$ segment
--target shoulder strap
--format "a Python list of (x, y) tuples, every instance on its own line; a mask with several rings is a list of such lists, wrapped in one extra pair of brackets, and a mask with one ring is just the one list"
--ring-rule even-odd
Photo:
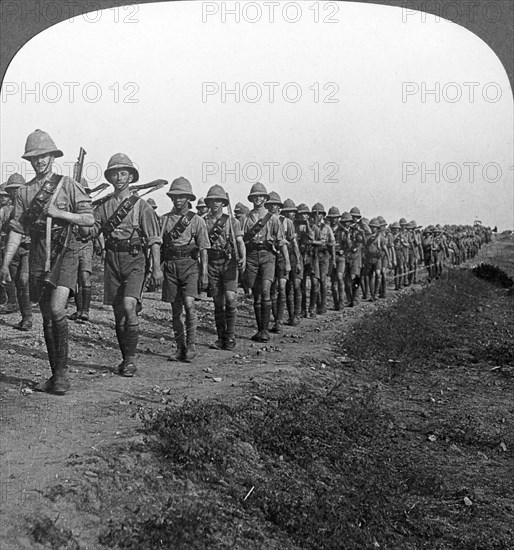
[(136, 195), (131, 195), (123, 200), (114, 213), (110, 217), (107, 221), (103, 226), (102, 230), (105, 238), (109, 237), (112, 232), (117, 228), (126, 217), (135, 205), (139, 200), (139, 197)]
[(264, 217), (258, 220), (254, 226), (247, 231), (243, 237), (244, 242), (247, 243), (253, 239), (262, 229), (270, 219), (273, 214), (269, 211)]
[(178, 239), (190, 224), (193, 218), (196, 214), (192, 211), (188, 211), (187, 213), (180, 218), (172, 229), (170, 233), (173, 240)]
[(63, 176), (55, 174), (54, 173), (49, 180), (45, 182), (33, 198), (25, 213), (25, 217), (30, 225), (33, 225), (40, 217), (45, 207), (50, 200), (59, 185), (63, 180)]
[(209, 232), (209, 239), (212, 245), (217, 241), (221, 234), (224, 228), (229, 217), (228, 214), (223, 214), (215, 223)]

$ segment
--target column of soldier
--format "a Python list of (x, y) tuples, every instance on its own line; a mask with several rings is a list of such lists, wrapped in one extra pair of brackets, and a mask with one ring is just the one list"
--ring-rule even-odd
[(268, 192), (262, 183), (253, 184), (247, 199), (254, 206), (251, 210), (238, 202), (232, 214), (229, 196), (221, 185), (212, 185), (193, 213), (191, 202), (196, 200), (190, 182), (182, 176), (172, 182), (167, 193), (173, 205), (170, 211), (159, 219), (154, 201), (139, 197), (133, 185), (139, 180), (139, 172), (126, 154), (113, 154), (104, 173), (115, 192), (93, 203), (83, 182), (53, 172), (53, 161), (64, 155), (47, 133), (38, 129), (27, 137), (23, 158), (30, 162), (36, 176), (27, 184), (19, 174), (13, 174), (0, 189), (2, 238), (0, 279), (6, 295), (1, 313), (14, 313), (17, 299), (22, 318), (16, 328), (25, 332), (32, 328), (32, 303), (38, 303), (42, 315), (44, 336), (52, 375), (36, 389), (62, 396), (69, 390), (68, 367), (69, 330), (66, 309), (70, 291), (74, 291), (77, 310), (70, 318), (82, 323), (89, 320), (93, 242), (104, 251), (104, 303), (113, 307), (116, 336), (123, 359), (114, 372), (128, 378), (135, 375), (141, 301), (145, 285), (162, 286), (162, 300), (171, 304), (176, 353), (172, 360), (191, 362), (197, 354), (197, 321), (195, 301), (203, 290), (213, 299), (217, 338), (210, 348), (229, 351), (236, 347), (237, 301), (239, 286), (252, 295), (257, 331), (250, 339), (257, 342), (269, 342), (270, 332), (281, 333), (284, 323), (296, 327), (302, 319), (326, 313), (328, 286), (331, 290), (335, 310), (356, 306), (358, 293), (370, 301), (386, 297), (388, 269), (393, 270), (395, 290), (416, 283), (419, 265), (427, 266), (429, 280), (440, 278), (444, 259), (449, 256), (455, 264), (471, 257), (490, 236), (490, 230), (457, 226), (444, 230), (439, 225), (422, 229), (413, 221), (400, 220), (389, 225), (381, 216), (366, 220), (356, 207), (342, 214), (333, 206), (326, 212), (322, 204), (296, 206), (292, 199), (282, 201), (277, 192)]

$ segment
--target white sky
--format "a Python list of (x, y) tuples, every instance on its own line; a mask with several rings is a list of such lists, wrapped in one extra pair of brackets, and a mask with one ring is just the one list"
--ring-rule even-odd
[[(105, 11), (58, 24), (33, 38), (14, 58), (4, 78), (1, 108), (0, 151), (3, 182), (15, 169), (30, 177), (30, 166), (21, 159), (27, 135), (38, 127), (49, 132), (66, 156), (58, 162), (74, 162), (81, 145), (87, 150), (88, 178), (93, 185), (104, 180), (95, 167), (105, 168), (112, 153), (125, 152), (139, 166), (141, 183), (161, 177), (170, 181), (182, 174), (191, 181), (197, 197), (204, 196), (211, 184), (222, 183), (234, 202), (246, 200), (254, 170), (242, 170), (247, 163), (256, 163), (262, 170), (261, 182), (285, 198), (310, 205), (320, 200), (326, 208), (334, 204), (342, 211), (357, 205), (367, 218), (381, 214), (389, 221), (405, 217), (421, 223), (472, 223), (476, 216), (486, 224), (504, 229), (513, 227), (513, 101), (507, 75), (493, 51), (477, 37), (460, 26), (429, 16), (404, 12), (401, 8), (338, 2), (333, 24), (321, 22), (332, 13), (333, 4), (318, 3), (320, 22), (314, 23), (313, 2), (300, 2), (301, 18), (294, 24), (282, 17), (282, 2), (271, 24), (265, 7), (260, 21), (249, 23), (256, 10), (240, 1), (241, 22), (228, 15), (223, 23), (221, 11), (202, 22), (202, 10), (213, 8), (214, 2), (176, 2), (141, 5)], [(204, 82), (243, 87), (247, 82), (257, 82), (264, 96), (255, 104), (229, 95), (223, 103), (220, 93), (201, 99)], [(421, 92), (402, 98), (402, 86), (409, 82), (416, 87), (440, 85), (439, 103), (430, 94), (422, 101)], [(285, 101), (281, 95), (285, 84), (295, 82), (303, 97), (296, 103)], [(163, 189), (153, 195), (162, 214), (171, 204)], [(334, 87), (323, 90), (324, 83), (337, 83), (336, 104), (321, 101)], [(295, 183), (293, 167), (282, 177), (283, 168), (294, 162), (300, 167), (302, 178)], [(241, 178), (238, 184), (233, 174), (221, 174), (222, 165), (233, 170), (239, 162)], [(430, 172), (422, 181), (421, 164), (433, 171), (439, 162), (439, 184)], [(85, 86), (91, 100), (100, 89), (101, 100), (89, 103), (82, 96)], [(265, 82), (278, 82), (272, 103)], [(270, 183), (268, 163), (276, 162), (275, 179)], [(315, 103), (312, 87), (317, 81), (321, 100)], [(469, 100), (470, 82), (476, 82), (474, 102)], [(40, 95), (22, 94), (24, 88), (34, 90), (39, 85)], [(459, 89), (463, 96), (458, 102), (449, 102)], [(319, 162), (319, 181), (310, 167)], [(77, 82), (72, 102), (69, 82)], [(206, 162), (215, 174), (205, 177)], [(470, 163), (475, 163), (474, 178), (470, 178)], [(116, 102), (114, 84), (118, 82), (119, 96)], [(484, 180), (483, 167), (491, 163)], [(52, 103), (59, 89), (62, 98)], [(334, 166), (338, 171), (326, 182)], [(460, 181), (452, 181), (461, 169)], [(233, 10), (235, 1), (224, 4)], [(406, 168), (417, 173), (405, 176)], [(493, 101), (499, 89), (502, 98)], [(497, 166), (503, 171), (497, 181)], [(292, 99), (294, 87), (287, 89)]]

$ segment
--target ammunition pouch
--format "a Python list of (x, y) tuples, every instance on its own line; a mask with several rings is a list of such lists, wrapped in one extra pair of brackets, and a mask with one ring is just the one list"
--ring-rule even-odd
[(109, 237), (105, 242), (105, 246), (106, 250), (110, 250), (114, 252), (126, 252), (133, 256), (137, 256), (143, 249), (142, 244), (139, 240), (127, 239), (116, 239)]
[(246, 245), (248, 252), (261, 251), (265, 250), (272, 251), (272, 248), (268, 242), (250, 242), (246, 243)]
[(190, 259), (197, 260), (199, 255), (198, 247), (189, 245), (181, 246), (171, 246), (168, 244), (164, 244), (161, 250), (161, 257), (164, 261), (184, 259)]
[(231, 259), (232, 255), (229, 250), (223, 249), (212, 249), (212, 248), (208, 250), (208, 256), (209, 260), (227, 260)]

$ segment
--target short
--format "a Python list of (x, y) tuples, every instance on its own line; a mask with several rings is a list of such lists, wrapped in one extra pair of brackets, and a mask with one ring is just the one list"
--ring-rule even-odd
[(328, 275), (329, 268), (331, 261), (331, 256), (329, 252), (319, 252), (318, 255), (319, 267), (320, 279), (325, 279)]
[(272, 282), (275, 277), (276, 256), (271, 251), (265, 250), (258, 250), (247, 253), (245, 276), (249, 288), (253, 288), (262, 284), (262, 281), (266, 280)]
[(290, 256), (291, 270), (288, 277), (290, 280), (295, 279), (303, 279), (303, 262), (301, 256), (298, 261), (294, 253), (293, 252)]
[(32, 302), (39, 302), (43, 296), (44, 291), (49, 289), (51, 290), (60, 286), (69, 288), (72, 291), (75, 287), (77, 278), (78, 262), (77, 250), (73, 248), (65, 247), (62, 253), (60, 254), (47, 277), (45, 277), (45, 261), (46, 257), (44, 251), (36, 241), (28, 256), (29, 260), (29, 288), (30, 298)]
[(182, 259), (166, 260), (163, 265), (164, 284), (163, 282), (161, 300), (173, 304), (177, 299), (182, 299), (188, 297), (198, 298), (199, 264), (196, 259), (188, 258), (180, 258)]
[(139, 252), (135, 257), (128, 252), (116, 252), (106, 248), (105, 256), (104, 273), (104, 296), (103, 303), (106, 305), (112, 305), (121, 298), (128, 297), (132, 297), (140, 301), (145, 277), (145, 266), (146, 260), (143, 252)]
[(238, 272), (237, 263), (235, 258), (218, 259), (209, 260), (208, 269), (208, 273), (209, 285), (207, 295), (214, 298), (228, 291), (231, 292), (237, 292), (238, 282)]
[(370, 275), (374, 273), (379, 272), (382, 270), (382, 260), (380, 257), (372, 256), (374, 257), (370, 257), (366, 258), (365, 266), (365, 270), (367, 275)]
[[(275, 269), (275, 279), (286, 279), (288, 278), (288, 274), (286, 271), (286, 265), (285, 260), (282, 254), (280, 254), (276, 260)], [(292, 269), (292, 264), (291, 267)]]
[(346, 267), (346, 260), (345, 256), (341, 254), (337, 254), (336, 257), (336, 262), (335, 269), (332, 269), (330, 273), (331, 279), (332, 281), (336, 281), (339, 277), (340, 275), (344, 275), (344, 274)]
[(93, 244), (93, 242), (89, 241), (85, 243), (79, 241), (77, 244), (79, 263), (79, 272), (87, 272), (92, 273)]
[(350, 255), (346, 259), (346, 272), (348, 276), (351, 276), (351, 278), (361, 275), (362, 267), (362, 255), (360, 251)]

